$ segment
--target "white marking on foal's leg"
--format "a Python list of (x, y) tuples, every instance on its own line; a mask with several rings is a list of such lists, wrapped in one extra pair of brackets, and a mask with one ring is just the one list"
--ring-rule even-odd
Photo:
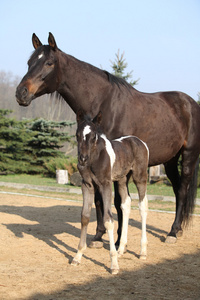
[(80, 264), (81, 263), (81, 259), (84, 251), (87, 247), (85, 243), (85, 246), (81, 248), (78, 247), (78, 251), (77, 252), (71, 263), (71, 265), (76, 266)]
[(112, 222), (105, 222), (105, 227), (107, 230), (109, 238), (110, 248), (111, 267), (111, 273), (114, 274), (118, 274), (119, 270), (118, 259), (118, 257), (115, 245), (114, 238), (114, 223)]
[(142, 201), (139, 202), (139, 208), (141, 216), (142, 222), (142, 229), (141, 244), (141, 248), (140, 259), (146, 259), (147, 253), (147, 246), (148, 240), (147, 242), (146, 227), (146, 223), (148, 208), (148, 200), (146, 194)]
[(123, 216), (122, 232), (121, 236), (120, 243), (118, 251), (118, 255), (119, 257), (123, 255), (124, 254), (127, 243), (128, 229), (128, 225), (130, 212), (131, 204), (131, 198), (128, 196), (125, 200), (121, 205)]

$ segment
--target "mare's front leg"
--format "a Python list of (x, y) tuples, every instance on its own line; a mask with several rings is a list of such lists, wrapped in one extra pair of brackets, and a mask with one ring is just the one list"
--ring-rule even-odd
[(123, 218), (121, 206), (121, 197), (119, 191), (118, 182), (114, 182), (114, 189), (115, 193), (114, 198), (114, 204), (117, 211), (118, 221), (118, 228), (117, 232), (118, 236), (117, 240), (115, 244), (117, 249), (118, 249), (120, 242), (122, 230), (122, 226)]
[(111, 270), (112, 275), (113, 274), (117, 274), (119, 272), (118, 257), (118, 256), (114, 241), (114, 224), (112, 214), (112, 182), (109, 183), (105, 184), (101, 189), (101, 193), (103, 198), (104, 210), (104, 224), (106, 229), (108, 233), (110, 246)]
[(129, 218), (131, 207), (131, 199), (128, 192), (127, 182), (127, 178), (125, 177), (118, 182), (119, 191), (122, 201), (122, 202), (121, 206), (123, 215), (122, 220), (123, 220), (122, 225), (122, 231), (119, 248), (118, 249), (118, 257), (122, 256), (125, 253), (127, 245), (128, 228)]
[(91, 210), (93, 202), (94, 196), (94, 187), (92, 183), (88, 184), (83, 183), (82, 185), (83, 201), (83, 206), (81, 216), (81, 232), (80, 241), (78, 246), (78, 250), (72, 262), (72, 265), (76, 265), (80, 264), (82, 256), (84, 251), (87, 247), (86, 241), (87, 233), (87, 229), (90, 218)]
[(95, 197), (96, 215), (97, 219), (97, 223), (96, 234), (93, 238), (89, 246), (91, 248), (101, 248), (103, 247), (103, 243), (102, 238), (103, 234), (105, 234), (106, 230), (103, 221), (104, 211), (103, 206), (103, 202), (102, 197), (98, 190), (96, 190)]

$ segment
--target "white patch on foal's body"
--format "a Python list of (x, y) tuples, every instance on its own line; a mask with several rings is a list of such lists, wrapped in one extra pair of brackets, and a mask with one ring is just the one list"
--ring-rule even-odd
[(130, 135), (131, 136), (123, 136), (114, 140), (114, 141), (121, 142), (125, 139), (127, 138), (134, 137)]
[(114, 141), (121, 142), (125, 139), (132, 137), (136, 138), (143, 143), (147, 150), (148, 154), (148, 160), (149, 158), (149, 149), (146, 143), (142, 141), (142, 140), (135, 136), (130, 135), (128, 136), (123, 136), (119, 138), (114, 140)]
[(111, 169), (112, 169), (115, 162), (116, 156), (113, 148), (111, 143), (103, 133), (100, 137), (104, 139), (105, 143), (106, 150), (110, 158)]
[(88, 125), (84, 127), (83, 132), (83, 140), (86, 140), (86, 135), (88, 135), (91, 131), (91, 129), (89, 125)]

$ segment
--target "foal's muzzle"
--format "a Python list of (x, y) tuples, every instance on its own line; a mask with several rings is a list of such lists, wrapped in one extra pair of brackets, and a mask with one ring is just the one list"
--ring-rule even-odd
[(89, 157), (90, 156), (86, 155), (80, 154), (79, 157), (79, 164), (83, 166), (87, 164)]

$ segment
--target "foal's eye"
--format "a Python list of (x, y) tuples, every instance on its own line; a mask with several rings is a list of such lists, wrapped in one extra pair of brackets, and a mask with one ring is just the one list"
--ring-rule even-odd
[(46, 64), (48, 66), (52, 66), (53, 64), (53, 62), (51, 61), (47, 61)]

